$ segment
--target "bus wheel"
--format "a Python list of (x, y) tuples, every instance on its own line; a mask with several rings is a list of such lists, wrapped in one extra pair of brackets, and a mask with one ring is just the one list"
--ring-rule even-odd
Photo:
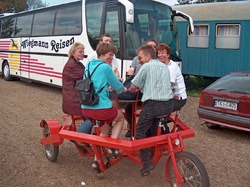
[[(178, 170), (179, 171), (181, 176), (184, 180), (184, 184), (180, 185), (182, 186), (195, 187), (209, 187), (210, 183), (208, 175), (206, 170), (203, 164), (198, 157), (191, 153), (186, 151), (182, 151), (175, 154), (176, 162)], [(173, 166), (171, 162), (169, 162), (169, 163), (165, 169), (168, 170), (169, 176), (171, 180), (171, 186), (174, 187), (178, 187), (177, 183), (176, 182), (176, 178), (174, 172)]]
[[(50, 161), (54, 162), (56, 161), (59, 154), (59, 146), (56, 146), (52, 144), (47, 144), (49, 145), (44, 145), (44, 151), (46, 158)], [(50, 135), (50, 130), (48, 125), (47, 122), (44, 126), (43, 133), (43, 137), (49, 137)]]
[(9, 63), (8, 62), (4, 62), (3, 69), (2, 73), (3, 71), (3, 77), (6, 81), (10, 81), (13, 80), (10, 74), (10, 70)]

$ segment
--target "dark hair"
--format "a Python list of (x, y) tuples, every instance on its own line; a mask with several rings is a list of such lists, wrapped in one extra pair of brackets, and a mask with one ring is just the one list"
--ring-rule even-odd
[(162, 51), (166, 50), (167, 54), (171, 55), (171, 49), (167, 44), (163, 43), (162, 43), (160, 44), (156, 47), (157, 52), (158, 51)]
[(141, 46), (139, 49), (138, 47), (137, 53), (137, 55), (139, 51), (141, 51), (145, 54), (149, 54), (152, 59), (156, 59), (156, 52), (154, 48), (152, 46), (148, 45), (145, 45)]
[(99, 38), (99, 42), (102, 41), (103, 41), (103, 37), (108, 37), (112, 38), (110, 34), (106, 33), (104, 34), (102, 34)]
[(96, 51), (98, 59), (101, 55), (104, 55), (110, 52), (116, 53), (117, 51), (116, 45), (115, 47), (113, 44), (107, 43), (99, 43), (97, 46)]
[(146, 41), (145, 44), (145, 45), (149, 42), (154, 42), (157, 46), (157, 42), (153, 39), (150, 39)]

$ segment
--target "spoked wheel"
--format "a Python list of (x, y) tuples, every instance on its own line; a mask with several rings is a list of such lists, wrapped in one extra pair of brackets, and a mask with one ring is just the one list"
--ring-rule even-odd
[[(44, 150), (46, 158), (50, 161), (55, 162), (58, 156), (59, 152), (59, 146), (56, 146), (52, 144), (47, 144), (49, 145), (44, 145)], [(44, 124), (43, 132), (43, 136), (45, 137), (49, 137), (50, 135), (50, 130), (47, 123)]]
[[(180, 186), (183, 187), (209, 187), (210, 185), (209, 178), (206, 170), (203, 164), (198, 157), (191, 153), (190, 152), (182, 151), (183, 152), (176, 153), (175, 156), (178, 170), (180, 174), (183, 178), (185, 182)], [(176, 179), (173, 167), (172, 162), (168, 162), (170, 163), (166, 165), (165, 172), (168, 171), (169, 177), (171, 181), (171, 186), (174, 187), (179, 187), (176, 181)]]

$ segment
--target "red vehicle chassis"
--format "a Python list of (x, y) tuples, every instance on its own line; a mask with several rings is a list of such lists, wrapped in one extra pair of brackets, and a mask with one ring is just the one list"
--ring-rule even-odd
[[(96, 155), (101, 171), (103, 172), (123, 158), (127, 158), (140, 165), (142, 164), (139, 158), (139, 150), (143, 148), (155, 147), (154, 155), (152, 159), (153, 164), (157, 164), (162, 156), (168, 156), (165, 168), (166, 181), (179, 185), (185, 183), (187, 179), (178, 171), (178, 160), (183, 157), (189, 157), (191, 154), (191, 158), (189, 158), (196, 167), (201, 168), (199, 172), (201, 176), (201, 181), (202, 185), (209, 186), (209, 180), (206, 171), (204, 167), (197, 157), (191, 159), (195, 156), (189, 152), (184, 151), (184, 146), (183, 139), (193, 137), (195, 135), (194, 131), (190, 128), (178, 118), (178, 113), (172, 113), (169, 118), (173, 123), (173, 126), (170, 133), (161, 135), (160, 126), (158, 128), (158, 135), (153, 137), (137, 140), (114, 139), (112, 138), (95, 135), (76, 132), (76, 126), (75, 121), (82, 118), (75, 116), (74, 117), (68, 116), (64, 118), (64, 122), (62, 124), (57, 120), (42, 120), (40, 125), (43, 129), (43, 138), (41, 139), (41, 143), (45, 148), (50, 145), (56, 149), (66, 139), (73, 141), (83, 142), (89, 144), (91, 144), (92, 148), (87, 148), (88, 154), (83, 154), (80, 148), (77, 147), (79, 154), (83, 157)], [(119, 149), (123, 156), (122, 158), (110, 159), (110, 160), (106, 158), (104, 149), (106, 147)], [(176, 152), (177, 154), (183, 152), (188, 153), (188, 156), (186, 154), (177, 158)], [(44, 131), (46, 127), (50, 134), (45, 135)], [(58, 155), (57, 156), (50, 161), (55, 161)], [(97, 126), (96, 131), (100, 129)], [(172, 174), (168, 173), (172, 170)]]

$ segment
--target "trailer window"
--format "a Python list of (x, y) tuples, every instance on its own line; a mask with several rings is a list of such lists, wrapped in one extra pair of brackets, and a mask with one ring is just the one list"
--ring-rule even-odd
[(239, 49), (240, 41), (240, 24), (217, 24), (216, 27), (216, 48), (231, 49)]
[(189, 34), (188, 29), (187, 27), (187, 46), (193, 48), (208, 48), (209, 46), (209, 25), (200, 25), (196, 24), (195, 26), (194, 24), (194, 32), (191, 34)]

